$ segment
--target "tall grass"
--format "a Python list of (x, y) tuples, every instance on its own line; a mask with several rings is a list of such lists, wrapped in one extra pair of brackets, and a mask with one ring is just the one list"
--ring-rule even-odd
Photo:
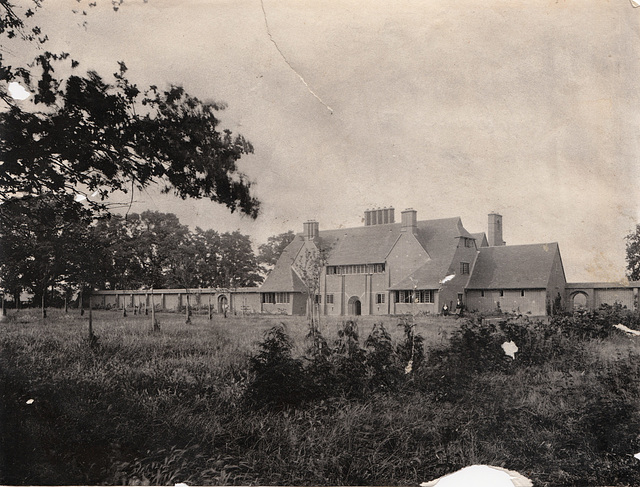
[[(327, 345), (321, 357), (307, 354), (306, 324), (292, 317), (194, 317), (188, 326), (180, 314), (159, 314), (161, 332), (151, 332), (150, 317), (103, 311), (93, 313), (97, 342), (88, 341), (87, 316), (54, 312), (45, 320), (25, 309), (0, 324), (0, 371), (1, 403), (0, 484), (74, 484), (173, 485), (178, 482), (217, 485), (245, 484), (332, 485), (417, 484), (471, 464), (486, 463), (518, 470), (541, 485), (640, 485), (640, 462), (632, 456), (640, 451), (640, 345), (612, 328), (617, 321), (639, 329), (636, 316), (620, 310), (605, 310), (593, 315), (569, 316), (547, 323), (488, 323), (424, 317), (408, 328), (397, 318), (362, 320), (355, 324), (324, 320), (321, 329)], [(514, 360), (506, 356), (499, 345), (511, 339), (520, 347)], [(284, 321), (279, 335), (265, 334)], [(418, 335), (424, 340), (410, 351)]]

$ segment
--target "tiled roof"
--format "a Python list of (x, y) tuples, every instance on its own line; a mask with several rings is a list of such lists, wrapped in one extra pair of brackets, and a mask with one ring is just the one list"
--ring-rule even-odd
[[(402, 231), (402, 223), (393, 223), (323, 231), (319, 231), (320, 245), (328, 250), (327, 265), (371, 264), (385, 262), (386, 258)], [(458, 243), (456, 237), (472, 237), (464, 228), (459, 217), (443, 219), (417, 221), (417, 239), (432, 259), (439, 258), (444, 254), (452, 256)]]
[(301, 280), (292, 268), (292, 266), (298, 253), (304, 245), (304, 240), (299, 234), (285, 249), (279, 258), (274, 268), (269, 274), (260, 288), (260, 292), (304, 292), (306, 288)]
[(472, 238), (471, 234), (464, 229), (460, 218), (451, 218), (449, 219), (432, 220), (418, 223), (418, 239), (431, 257), (425, 264), (410, 275), (390, 288), (391, 290), (414, 289), (440, 289), (440, 282), (448, 275), (458, 243), (458, 237)]
[(559, 252), (558, 243), (549, 243), (545, 244), (518, 245), (487, 247), (481, 248), (466, 289), (513, 289), (517, 288), (532, 289), (539, 289), (546, 288), (551, 275), (554, 259)]
[(440, 288), (440, 281), (447, 275), (447, 271), (451, 263), (451, 259), (443, 258), (429, 260), (426, 264), (414, 272), (409, 276), (393, 286), (389, 288), (390, 290), (419, 289), (436, 289)]
[(476, 246), (479, 248), (484, 246), (488, 246), (488, 241), (485, 233), (483, 232), (479, 232), (481, 233), (472, 233), (471, 235), (476, 241)]
[[(319, 248), (327, 250), (327, 265), (349, 265), (382, 263), (386, 261), (388, 256), (402, 232), (402, 223), (394, 223), (329, 230), (320, 230), (316, 242)], [(431, 289), (439, 287), (439, 281), (445, 277), (450, 266), (458, 244), (458, 237), (472, 238), (471, 234), (465, 230), (459, 217), (452, 218), (417, 221), (416, 237), (428, 256), (425, 260), (425, 264), (410, 277), (415, 280), (405, 288), (413, 288), (416, 279), (422, 289)], [(261, 287), (262, 292), (304, 291), (305, 288), (299, 276), (291, 269), (296, 257), (304, 245), (303, 234), (298, 234), (292, 243), (286, 248), (274, 268)]]

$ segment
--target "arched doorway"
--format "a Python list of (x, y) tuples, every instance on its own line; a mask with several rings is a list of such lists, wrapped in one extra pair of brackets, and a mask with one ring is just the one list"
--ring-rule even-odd
[(228, 309), (228, 300), (226, 296), (225, 295), (221, 295), (218, 299), (218, 312), (220, 313), (224, 313), (226, 309), (227, 311)]
[(358, 297), (353, 296), (355, 297), (351, 297), (348, 303), (348, 314), (353, 316), (357, 316), (361, 315), (361, 302)]
[(573, 309), (586, 309), (587, 307), (588, 296), (586, 293), (582, 292), (578, 292), (572, 295), (572, 304)]

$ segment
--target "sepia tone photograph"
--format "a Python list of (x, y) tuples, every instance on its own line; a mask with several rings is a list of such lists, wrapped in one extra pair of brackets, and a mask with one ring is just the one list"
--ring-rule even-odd
[(0, 0), (0, 485), (194, 485), (611, 486), (640, 486), (640, 111), (640, 0), (449, 0), (327, 0)]

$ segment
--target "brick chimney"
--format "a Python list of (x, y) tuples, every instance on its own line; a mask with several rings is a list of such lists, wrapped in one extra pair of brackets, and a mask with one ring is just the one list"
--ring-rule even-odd
[(303, 235), (306, 240), (314, 240), (318, 236), (319, 228), (319, 222), (311, 220), (303, 223)]
[(487, 237), (489, 246), (503, 246), (507, 244), (503, 241), (502, 225), (502, 215), (493, 212), (488, 215), (488, 232)]
[(367, 209), (365, 212), (365, 226), (379, 225), (384, 224), (393, 223), (395, 222), (394, 215), (394, 208), (390, 207), (390, 208)]
[(401, 212), (402, 232), (411, 232), (415, 234), (417, 233), (417, 211), (413, 209), (409, 208)]

